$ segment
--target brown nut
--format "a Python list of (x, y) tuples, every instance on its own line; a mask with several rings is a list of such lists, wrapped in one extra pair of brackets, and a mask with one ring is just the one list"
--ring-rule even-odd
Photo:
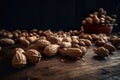
[(37, 44), (32, 44), (26, 48), (28, 49), (26, 50), (31, 49), (39, 50), (39, 48), (35, 45)]
[(85, 42), (83, 41), (79, 41), (79, 46), (85, 46)]
[(44, 39), (40, 39), (36, 41), (35, 44), (38, 48), (44, 48), (49, 45), (51, 44), (48, 40)]
[(47, 38), (47, 40), (51, 42), (53, 44), (59, 44), (63, 41), (58, 37), (53, 35), (48, 35)]
[(116, 38), (118, 39), (114, 39), (114, 41), (112, 41), (112, 43), (115, 47), (119, 49), (120, 47), (120, 38)]
[(98, 11), (99, 14), (101, 15), (105, 15), (105, 12), (103, 8), (100, 8)]
[(64, 48), (68, 48), (72, 46), (73, 45), (69, 42), (62, 42), (60, 45), (60, 47)]
[(79, 42), (80, 41), (76, 39), (72, 39), (72, 42), (70, 43), (74, 44), (78, 44)]
[(88, 47), (92, 45), (91, 41), (87, 39), (79, 39), (79, 41), (82, 41), (86, 44), (84, 45)]
[(36, 51), (38, 50), (32, 49), (28, 49), (25, 54), (28, 59), (31, 63), (36, 63), (40, 61), (42, 56), (41, 56), (40, 52)]
[(14, 45), (15, 43), (15, 41), (11, 39), (7, 38), (3, 38), (1, 39), (0, 40), (0, 45), (5, 46)]
[(88, 24), (93, 24), (93, 19), (89, 17), (88, 17), (85, 19)]
[(116, 39), (117, 41), (118, 37), (119, 36), (111, 36), (110, 38), (110, 42), (114, 43)]
[(89, 17), (93, 18), (93, 14), (89, 14)]
[(95, 41), (99, 39), (100, 37), (99, 36), (95, 34), (91, 34), (92, 40)]
[(100, 20), (97, 15), (93, 15), (93, 21), (97, 24), (101, 23), (100, 22)]
[(59, 45), (55, 44), (51, 44), (51, 45), (45, 47), (44, 50), (44, 54), (49, 57), (52, 56), (56, 55), (58, 51)]
[(27, 40), (31, 43), (35, 42), (38, 38), (35, 36), (30, 36), (32, 37), (27, 37)]
[(65, 42), (72, 42), (72, 39), (69, 37), (64, 37), (63, 40)]
[(81, 49), (82, 53), (82, 56), (80, 57), (82, 57), (86, 54), (87, 50), (87, 48), (83, 46), (80, 46), (79, 49)]
[(107, 44), (109, 43), (103, 45), (105, 46), (102, 46), (110, 51), (108, 52), (113, 52), (117, 49), (111, 44)]
[(73, 58), (77, 58), (82, 56), (82, 52), (81, 49), (77, 48), (61, 48), (63, 49), (59, 48), (59, 52), (64, 56), (67, 56)]
[(79, 44), (72, 44), (72, 48), (79, 48), (80, 47)]
[(20, 53), (25, 54), (25, 51), (21, 48), (15, 48), (12, 53), (15, 54)]
[(87, 25), (87, 24), (86, 20), (83, 20), (82, 23), (82, 25)]
[(105, 57), (109, 55), (109, 50), (103, 47), (99, 47), (96, 51), (95, 49), (95, 52), (98, 56), (103, 57)]
[(26, 39), (22, 39), (21, 37), (20, 41), (21, 45), (22, 45), (26, 47), (30, 45), (30, 42)]
[(99, 40), (95, 41), (95, 45), (98, 46), (102, 46), (106, 43), (104, 42), (106, 41)]
[(24, 67), (27, 63), (26, 56), (22, 53), (18, 51), (17, 52), (13, 57), (12, 60), (12, 66), (16, 68), (20, 68)]
[(8, 32), (7, 35), (8, 38), (13, 38), (13, 34), (10, 32)]
[(83, 34), (82, 36), (81, 34), (81, 38), (85, 39), (92, 40), (92, 39), (91, 35), (87, 34)]
[(71, 39), (77, 39), (78, 41), (79, 37), (77, 36), (71, 36)]

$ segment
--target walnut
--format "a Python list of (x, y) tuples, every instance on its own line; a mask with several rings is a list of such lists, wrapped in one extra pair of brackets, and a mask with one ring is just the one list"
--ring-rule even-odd
[(40, 61), (42, 56), (41, 56), (40, 52), (36, 51), (38, 50), (32, 49), (28, 49), (25, 54), (28, 59), (31, 63), (36, 63)]
[(13, 57), (12, 60), (12, 66), (16, 68), (20, 68), (24, 67), (27, 63), (26, 57), (23, 53), (24, 51), (20, 48), (16, 48), (16, 53)]
[(117, 48), (119, 49), (120, 47), (120, 38), (116, 38), (118, 39), (113, 40), (112, 44)]
[(45, 55), (49, 57), (49, 56), (53, 56), (57, 54), (59, 46), (60, 45), (55, 44), (51, 44), (51, 45), (45, 47), (44, 52)]
[(27, 37), (27, 40), (31, 43), (35, 42), (38, 38), (35, 36), (30, 36), (32, 37)]
[(95, 52), (98, 56), (103, 57), (105, 57), (109, 55), (109, 50), (103, 47), (99, 47), (96, 51), (95, 49)]
[(51, 44), (48, 40), (42, 39), (40, 39), (36, 41), (35, 44), (38, 48), (44, 48), (49, 45)]
[(63, 41), (58, 37), (53, 35), (48, 35), (47, 38), (47, 40), (51, 42), (53, 44), (59, 44)]
[(22, 38), (24, 39), (20, 38), (20, 41), (21, 45), (25, 46), (26, 47), (30, 45), (30, 42), (26, 39)]
[(113, 52), (117, 49), (111, 44), (107, 44), (109, 43), (103, 45), (105, 46), (102, 46), (110, 51), (108, 52)]
[(25, 51), (21, 48), (15, 48), (12, 53), (14, 54), (19, 53), (23, 53), (24, 55)]

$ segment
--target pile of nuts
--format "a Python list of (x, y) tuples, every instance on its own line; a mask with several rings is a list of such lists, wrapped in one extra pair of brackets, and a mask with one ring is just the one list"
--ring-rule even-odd
[(91, 46), (92, 44), (90, 39), (85, 39), (81, 37), (83, 32), (81, 31), (74, 30), (70, 30), (69, 32), (60, 31), (56, 32), (52, 32), (51, 30), (41, 31), (43, 30), (34, 29), (29, 31), (27, 30), (19, 30), (11, 31), (3, 29), (1, 29), (0, 32), (0, 58), (3, 60), (10, 60), (13, 67), (17, 68), (21, 68), (25, 66), (28, 63), (35, 63), (39, 62), (42, 58), (42, 56), (46, 56), (49, 57), (57, 55), (55, 54), (60, 54), (64, 56), (67, 56), (73, 58), (82, 58), (85, 54), (87, 52), (87, 48)]
[(116, 15), (108, 16), (106, 12), (103, 8), (100, 8), (98, 11), (93, 13), (94, 14), (89, 14), (89, 17), (85, 18), (82, 22), (83, 27), (85, 25), (99, 24), (103, 24), (101, 25), (108, 24), (115, 24), (115, 23), (117, 16)]
[[(120, 38), (117, 36), (108, 37), (107, 35), (103, 34), (97, 34), (99, 35), (93, 34), (86, 34), (81, 30), (79, 31), (75, 30), (71, 30), (67, 32), (63, 31), (52, 32), (51, 30), (44, 30), (46, 31), (35, 29), (29, 31), (27, 30), (19, 30), (11, 31), (3, 29), (1, 29), (0, 32), (0, 56), (1, 60), (9, 60), (11, 61), (11, 65), (15, 68), (20, 68), (24, 67), (27, 63), (32, 63), (34, 64), (39, 62), (44, 56), (51, 57), (56, 55), (57, 54), (61, 54), (61, 56), (66, 56), (72, 58), (78, 59), (83, 58), (87, 51), (90, 46), (94, 44), (99, 47), (94, 49), (94, 51), (97, 55), (101, 57), (105, 57), (109, 55), (109, 54), (113, 52), (118, 48), (120, 48), (120, 44), (116, 44), (119, 43), (120, 43)], [(107, 43), (110, 42), (112, 43)]]

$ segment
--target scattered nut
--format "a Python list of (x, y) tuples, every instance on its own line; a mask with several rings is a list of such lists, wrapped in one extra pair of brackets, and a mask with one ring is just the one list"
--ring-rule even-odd
[(109, 55), (109, 50), (103, 47), (99, 47), (96, 51), (95, 49), (95, 52), (98, 56), (103, 57), (105, 57)]
[(59, 51), (62, 55), (67, 56), (73, 58), (82, 57), (82, 50), (78, 48), (60, 48)]

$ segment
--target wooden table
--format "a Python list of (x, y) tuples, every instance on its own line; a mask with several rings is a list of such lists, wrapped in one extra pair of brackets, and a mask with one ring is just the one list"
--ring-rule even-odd
[[(109, 60), (105, 60), (101, 59), (95, 57), (95, 55), (92, 50), (94, 48), (89, 48), (86, 55), (85, 56), (85, 60), (80, 60), (74, 61), (76, 60), (71, 60), (64, 58), (60, 56), (59, 55), (51, 58), (47, 58), (42, 60), (38, 63), (34, 65), (29, 64), (23, 69), (17, 70), (11, 67), (10, 64), (4, 64), (4, 62), (0, 62), (0, 80), (120, 80), (120, 51), (116, 51), (114, 54), (110, 55), (110, 59)], [(62, 61), (63, 60), (65, 61)]]

